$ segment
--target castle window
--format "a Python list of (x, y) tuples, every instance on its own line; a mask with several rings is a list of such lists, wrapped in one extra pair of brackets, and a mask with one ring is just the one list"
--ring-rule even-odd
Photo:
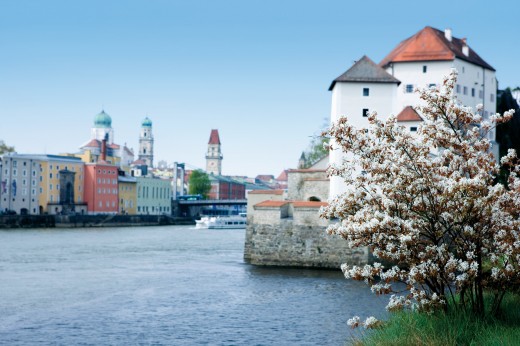
[(369, 96), (369, 88), (363, 88), (363, 96)]
[(368, 117), (368, 115), (369, 109), (363, 109), (362, 114), (363, 117)]
[(413, 93), (414, 86), (413, 85), (413, 84), (406, 84), (405, 87), (405, 93)]
[(427, 65), (423, 65), (422, 69), (423, 73), (426, 73), (427, 71)]

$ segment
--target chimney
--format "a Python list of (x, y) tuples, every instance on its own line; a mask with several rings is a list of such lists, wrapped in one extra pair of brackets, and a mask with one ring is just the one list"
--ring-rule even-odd
[(106, 156), (107, 144), (107, 140), (108, 134), (107, 134), (102, 141), (101, 148), (101, 159), (102, 161), (106, 161)]
[(445, 34), (446, 39), (451, 42), (452, 40), (452, 29), (450, 28), (446, 28), (444, 32)]
[(469, 56), (469, 48), (467, 44), (467, 40), (466, 38), (462, 38), (462, 44), (463, 42), (462, 51), (465, 56)]

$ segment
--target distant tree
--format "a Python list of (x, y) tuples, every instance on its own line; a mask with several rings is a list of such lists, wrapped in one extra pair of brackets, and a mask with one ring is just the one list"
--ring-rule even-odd
[(0, 155), (2, 155), (6, 153), (14, 152), (14, 147), (8, 146), (3, 142), (5, 141), (0, 140)]
[(309, 168), (320, 160), (327, 156), (329, 152), (327, 147), (328, 139), (323, 132), (327, 129), (328, 125), (327, 123), (324, 123), (321, 130), (319, 135), (313, 135), (308, 148), (305, 152), (303, 152), (299, 162), (299, 168)]
[(196, 170), (191, 173), (189, 180), (189, 194), (193, 195), (198, 194), (202, 195), (204, 199), (208, 198), (211, 187), (211, 183), (208, 174), (201, 170)]
[(512, 120), (506, 123), (501, 124), (497, 126), (496, 139), (500, 146), (500, 157), (506, 155), (509, 149), (515, 149), (520, 154), (520, 108), (513, 96), (510, 89), (508, 88), (500, 92), (497, 107), (497, 112), (502, 114), (510, 109), (514, 109), (515, 113)]
[[(369, 129), (357, 129), (343, 116), (329, 131), (333, 144), (353, 157), (329, 168), (330, 174), (341, 177), (350, 187), (346, 192), (331, 199), (329, 206), (322, 211), (322, 217), (340, 220), (329, 225), (329, 233), (341, 236), (353, 247), (369, 247), (376, 258), (393, 263), (393, 267), (385, 268), (379, 263), (363, 266), (341, 265), (346, 277), (367, 282), (375, 294), (392, 294), (387, 309), (391, 311), (406, 308), (415, 308), (420, 311), (447, 310), (451, 308), (471, 311), (480, 316), (499, 313), (502, 299), (507, 292), (518, 292), (520, 285), (520, 169), (515, 151), (511, 149), (500, 161), (510, 168), (508, 187), (496, 182), (499, 165), (489, 150), (491, 145), (486, 135), (498, 124), (510, 120), (513, 115), (512, 111), (494, 115), (488, 121), (456, 101), (453, 90), (456, 83), (456, 75), (454, 71), (438, 90), (431, 89), (423, 90), (420, 95), (425, 104), (420, 109), (425, 121), (419, 128), (416, 136), (411, 134), (391, 116), (385, 121), (380, 121), (375, 113), (369, 114)], [(366, 327), (374, 326), (378, 321), (371, 317), (364, 322)], [(485, 307), (484, 290), (490, 295), (489, 307)], [(353, 326), (362, 324), (356, 316), (348, 323)], [(365, 173), (353, 175), (353, 167), (358, 167)], [(405, 285), (392, 286), (394, 281)]]

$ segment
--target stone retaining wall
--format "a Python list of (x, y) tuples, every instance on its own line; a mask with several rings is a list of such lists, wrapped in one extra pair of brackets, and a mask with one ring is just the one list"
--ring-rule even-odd
[(321, 204), (317, 202), (281, 202), (275, 203), (271, 201), (256, 205), (253, 217), (247, 218), (249, 222), (246, 231), (244, 254), (244, 260), (253, 265), (276, 266), (311, 267), (320, 268), (339, 268), (342, 263), (356, 264), (361, 265), (371, 262), (371, 256), (367, 248), (357, 249), (349, 248), (346, 241), (338, 236), (331, 236), (326, 233), (327, 220), (320, 219), (318, 215)]

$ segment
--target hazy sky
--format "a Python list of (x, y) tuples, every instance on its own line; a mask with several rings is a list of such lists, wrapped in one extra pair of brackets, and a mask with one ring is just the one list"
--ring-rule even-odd
[(15, 147), (19, 153), (49, 153), (75, 152), (89, 139), (94, 117), (103, 108), (112, 118), (116, 144), (128, 144), (137, 154), (140, 125), (145, 116), (152, 118), (155, 141), (155, 163), (160, 160), (184, 162), (190, 167), (205, 168), (205, 153), (211, 129), (219, 129), (224, 158), (223, 175), (279, 174), (283, 169), (296, 167), (299, 156), (330, 115), (330, 82), (346, 70), (365, 53), (377, 63), (400, 42), (428, 25), (439, 29), (452, 28), (454, 37), (468, 37), (468, 43), (479, 55), (496, 69), (500, 88), (520, 85), (518, 4), (514, 1), (340, 1), (238, 0), (234, 1), (196, 0), (52, 1), (0, 0), (0, 139)]

